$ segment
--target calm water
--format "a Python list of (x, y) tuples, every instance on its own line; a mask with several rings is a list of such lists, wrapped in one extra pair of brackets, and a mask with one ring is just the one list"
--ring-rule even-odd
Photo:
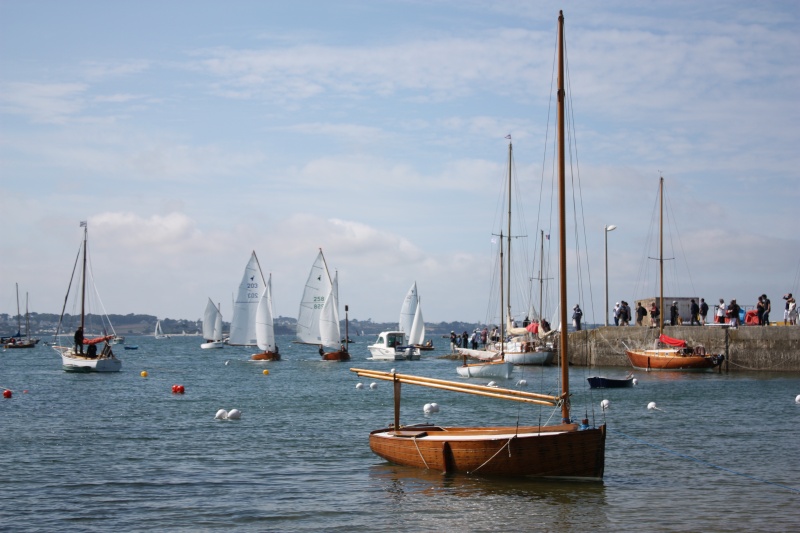
[[(63, 373), (58, 356), (48, 347), (0, 352), (0, 386), (14, 389), (13, 399), (0, 399), (0, 531), (128, 530), (377, 531), (527, 531), (797, 531), (800, 527), (800, 409), (800, 375), (637, 373), (639, 385), (632, 389), (589, 391), (585, 378), (598, 373), (621, 378), (625, 369), (573, 369), (574, 414), (601, 419), (600, 400), (610, 399), (605, 481), (597, 484), (496, 480), (442, 474), (388, 465), (369, 451), (368, 433), (392, 420), (391, 384), (380, 381), (376, 390), (347, 370), (351, 367), (368, 367), (457, 380), (454, 361), (435, 358), (438, 352), (427, 352), (419, 362), (371, 363), (363, 336), (352, 347), (353, 363), (322, 363), (314, 350), (280, 338), (284, 362), (249, 363), (249, 349), (199, 350), (199, 337), (163, 339), (128, 337), (139, 350), (116, 350), (125, 363), (119, 375)], [(425, 422), (422, 405), (436, 400), (442, 410), (431, 419), (443, 425), (470, 423), (535, 423), (547, 420), (552, 411), (455, 393), (404, 386), (403, 423)], [(530, 390), (552, 390), (557, 369), (530, 369), (506, 383), (510, 386), (524, 376)], [(214, 421), (217, 409), (242, 409), (240, 421)], [(185, 396), (172, 395), (172, 384), (185, 385)], [(653, 400), (661, 410), (646, 409)]]

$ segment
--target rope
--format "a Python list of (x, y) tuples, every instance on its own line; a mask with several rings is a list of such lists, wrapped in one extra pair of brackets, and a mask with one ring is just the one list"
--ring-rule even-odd
[[(506, 443), (491, 457), (481, 465), (477, 468), (471, 472), (468, 472), (468, 474), (474, 474), (483, 467), (490, 462), (504, 449), (509, 446), (511, 441), (517, 436), (515, 435), (510, 437)], [(509, 457), (510, 455), (510, 447), (509, 449)]]
[(651, 447), (663, 452), (685, 459), (693, 461), (706, 466), (720, 470), (749, 479), (795, 492), (800, 493), (800, 489), (762, 479), (739, 472), (684, 454), (677, 452), (661, 446), (649, 443), (643, 440), (625, 434), (617, 430), (610, 430), (629, 439)]
[(421, 451), (418, 446), (416, 437), (412, 437), (413, 441), (418, 452), (425, 466), (426, 470), (430, 470), (425, 460), (423, 455), (422, 455)]

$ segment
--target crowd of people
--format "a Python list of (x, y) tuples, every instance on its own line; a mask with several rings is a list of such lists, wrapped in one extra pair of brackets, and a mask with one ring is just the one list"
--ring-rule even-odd
[[(714, 312), (711, 319), (713, 323), (730, 325), (737, 328), (744, 320), (747, 324), (764, 326), (770, 324), (771, 302), (765, 293), (758, 298), (753, 310), (744, 313), (742, 308), (734, 298), (726, 305), (724, 298), (719, 298), (719, 304), (714, 305)], [(628, 326), (634, 315), (636, 326), (643, 326), (658, 327), (661, 313), (657, 300), (651, 303), (648, 310), (639, 301), (633, 315), (630, 307), (626, 301), (616, 302), (613, 310), (614, 326)], [(691, 298), (688, 307), (689, 320), (687, 325), (704, 325), (708, 323), (709, 306), (703, 297), (698, 300)], [(790, 325), (798, 325), (798, 311), (796, 301), (792, 294), (788, 293), (782, 297), (785, 301), (784, 322)], [(684, 324), (677, 301), (673, 301), (669, 309), (669, 320), (665, 321), (665, 325), (679, 325)], [(581, 314), (579, 306), (574, 306), (573, 323), (579, 331)], [(645, 320), (649, 317), (649, 325)]]

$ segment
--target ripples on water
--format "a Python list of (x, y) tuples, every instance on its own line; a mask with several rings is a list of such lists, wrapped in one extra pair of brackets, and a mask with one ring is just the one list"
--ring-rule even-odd
[[(605, 481), (600, 484), (502, 480), (454, 476), (389, 465), (370, 453), (367, 434), (392, 420), (392, 386), (381, 381), (376, 390), (354, 388), (359, 379), (348, 368), (369, 367), (457, 380), (454, 361), (435, 358), (436, 352), (419, 362), (382, 363), (367, 361), (366, 341), (352, 345), (354, 361), (345, 364), (320, 362), (315, 349), (291, 344), (289, 338), (281, 339), (284, 362), (249, 363), (249, 349), (200, 350), (197, 336), (159, 340), (131, 337), (140, 350), (117, 350), (124, 362), (121, 374), (65, 374), (55, 353), (46, 347), (0, 353), (0, 386), (14, 389), (13, 399), (0, 399), (0, 458), (3, 492), (0, 502), (0, 528), (13, 531), (126, 530), (375, 531), (499, 531), (522, 530), (567, 531), (794, 531), (800, 527), (800, 447), (798, 438), (800, 379), (799, 375), (638, 373), (639, 385), (632, 389), (589, 391), (584, 378), (599, 373), (621, 377), (625, 369), (572, 369), (573, 414), (601, 418), (599, 402), (610, 399)], [(443, 408), (432, 420), (445, 425), (473, 423), (536, 423), (552, 412), (500, 401), (407, 386), (403, 387), (403, 423), (424, 422), (423, 404), (436, 400)], [(528, 369), (508, 383), (525, 376), (531, 390), (553, 389), (557, 369)], [(216, 410), (236, 408), (244, 412), (240, 421), (214, 421)], [(172, 384), (184, 384), (186, 395), (172, 395)], [(648, 402), (656, 401), (661, 411), (647, 411)], [(687, 456), (742, 474), (716, 469)]]

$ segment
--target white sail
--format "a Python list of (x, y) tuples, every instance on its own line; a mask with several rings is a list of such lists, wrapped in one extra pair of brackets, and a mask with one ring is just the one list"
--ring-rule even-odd
[(424, 343), (425, 331), (425, 327), (421, 309), (421, 305), (419, 301), (417, 301), (416, 309), (411, 328), (408, 334), (408, 345), (420, 345)]
[(341, 337), (338, 316), (338, 301), (336, 288), (338, 283), (334, 282), (328, 295), (321, 311), (319, 324), (320, 332), (320, 341), (323, 346), (339, 347), (341, 341)]
[(306, 283), (300, 306), (296, 331), (297, 338), (300, 342), (312, 344), (322, 344), (320, 333), (320, 315), (325, 303), (332, 291), (333, 284), (329, 275), (322, 250), (321, 249), (312, 267)]
[(253, 251), (246, 267), (234, 305), (233, 317), (231, 323), (228, 344), (232, 345), (253, 346), (257, 344), (255, 329), (255, 319), (256, 313), (265, 282), (255, 251)]
[(262, 350), (271, 352), (275, 352), (275, 339), (273, 319), (273, 312), (271, 288), (271, 274), (259, 302), (256, 314), (256, 330), (257, 346)]
[(398, 326), (399, 331), (402, 331), (409, 335), (412, 329), (417, 307), (418, 307), (418, 295), (416, 281), (409, 290), (402, 304), (400, 314)]
[(203, 338), (207, 340), (216, 341), (222, 340), (222, 316), (217, 307), (209, 297), (209, 299), (204, 313), (203, 322)]

